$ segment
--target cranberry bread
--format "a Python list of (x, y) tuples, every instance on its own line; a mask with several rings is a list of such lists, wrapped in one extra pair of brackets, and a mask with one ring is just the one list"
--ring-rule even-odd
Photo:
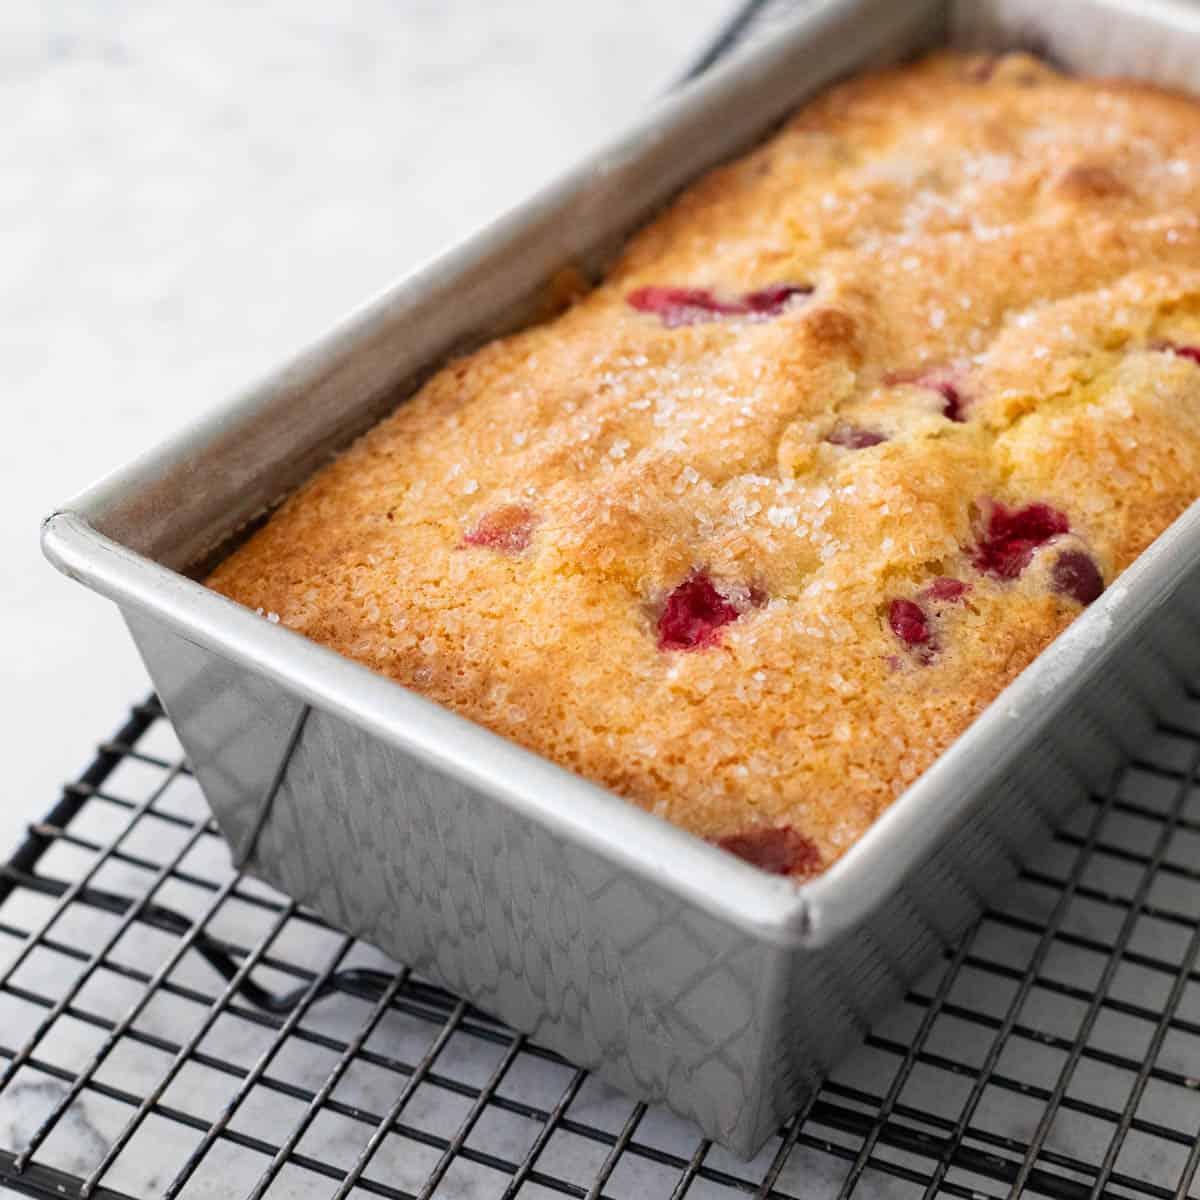
[(453, 363), (297, 493), (210, 578), (211, 586), (771, 870), (804, 878), (834, 862), (975, 717), (1200, 491), (1200, 109), (1193, 100), (1139, 84), (1065, 78), (1031, 58), (942, 55), (829, 90), (753, 153), (708, 175), (632, 241), (607, 279), (560, 316)]

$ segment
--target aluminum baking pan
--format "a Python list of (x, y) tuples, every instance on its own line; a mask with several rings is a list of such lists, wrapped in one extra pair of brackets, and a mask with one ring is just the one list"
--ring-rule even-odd
[(205, 589), (187, 573), (259, 516), (350, 438), (404, 398), (449, 354), (537, 317), (544, 283), (566, 264), (598, 270), (625, 236), (689, 179), (758, 139), (791, 109), (833, 78), (951, 40), (996, 47), (1032, 43), (1074, 70), (1134, 74), (1177, 85), (1200, 86), (1200, 12), (1184, 3), (829, 0), (761, 47), (717, 68), (523, 207), (384, 294), (261, 385), (59, 510), (44, 523), (44, 550), (57, 567), (119, 603), (236, 860), (289, 894), (639, 1097), (664, 1102), (735, 1152), (750, 1153), (802, 1102), (829, 1067), (936, 954), (963, 931), (1059, 818), (1090, 789), (1102, 788), (1126, 751), (1147, 733), (1156, 710), (1200, 663), (1200, 509), (1194, 506), (1022, 675), (834, 867), (802, 887), (761, 873), (520, 747)]

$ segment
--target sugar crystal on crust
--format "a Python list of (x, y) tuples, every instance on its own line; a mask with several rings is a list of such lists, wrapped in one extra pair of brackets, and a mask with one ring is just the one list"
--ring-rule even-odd
[(803, 878), (835, 862), (1003, 688), (1194, 500), (1200, 485), (1200, 109), (1193, 99), (1145, 84), (1062, 77), (1033, 57), (944, 54), (838, 85), (804, 106), (758, 149), (706, 175), (630, 241), (606, 279), (556, 318), (458, 358), (298, 492), (211, 576), (210, 586), (764, 867)]

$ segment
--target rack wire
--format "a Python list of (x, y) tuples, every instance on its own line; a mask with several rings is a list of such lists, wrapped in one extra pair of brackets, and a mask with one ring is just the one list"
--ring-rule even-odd
[(392, 963), (234, 869), (157, 701), (140, 704), (0, 871), (0, 1183), (38, 1197), (196, 1196), (573, 1197), (960, 1197), (1200, 1197), (1200, 689), (1171, 712), (1141, 756), (1077, 813), (1008, 895), (829, 1079), (817, 1097), (750, 1163), (737, 1161), (664, 1112), (632, 1102), (426, 980)]

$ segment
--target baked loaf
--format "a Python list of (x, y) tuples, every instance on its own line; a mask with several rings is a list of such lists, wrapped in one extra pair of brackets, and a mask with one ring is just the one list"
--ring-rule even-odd
[(839, 85), (805, 107), (759, 149), (705, 177), (631, 241), (607, 279), (555, 318), (454, 362), (299, 491), (209, 579), (211, 586), (770, 870), (805, 878), (834, 862), (982, 711), (1200, 492), (1200, 109), (1194, 100), (1137, 83), (1066, 78), (1031, 57), (945, 55)]

